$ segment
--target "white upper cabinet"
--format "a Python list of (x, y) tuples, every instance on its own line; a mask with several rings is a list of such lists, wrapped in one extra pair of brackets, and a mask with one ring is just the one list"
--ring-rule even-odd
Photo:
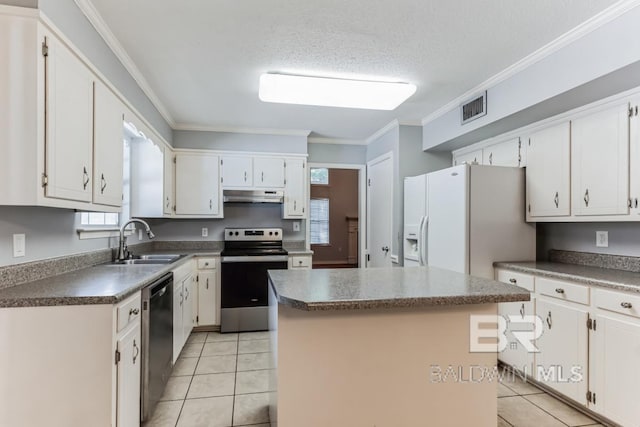
[(521, 147), (520, 138), (514, 138), (506, 141), (491, 145), (482, 149), (482, 163), (485, 165), (502, 166), (521, 167), (520, 145)]
[(629, 125), (630, 131), (630, 157), (629, 182), (631, 214), (634, 216), (640, 215), (640, 98), (636, 98), (632, 100), (629, 112), (630, 121)]
[(94, 95), (94, 163), (93, 186), (93, 203), (109, 205), (118, 207), (122, 205), (123, 179), (123, 121), (124, 107), (120, 100), (100, 81), (96, 81)]
[(629, 108), (626, 101), (572, 121), (572, 191), (573, 211), (574, 215), (625, 215), (629, 213)]
[(171, 162), (170, 150), (164, 144), (143, 136), (144, 133), (130, 137), (131, 163), (130, 175), (131, 187), (131, 216), (149, 218), (164, 217), (168, 208), (170, 215), (172, 206), (169, 195), (165, 195), (165, 180), (167, 176), (171, 177), (170, 171), (166, 172), (167, 161)]
[(221, 167), (222, 183), (225, 188), (238, 187), (251, 187), (253, 184), (253, 158), (248, 156), (222, 156), (221, 161)]
[(551, 216), (570, 216), (570, 122), (565, 122), (546, 129), (541, 130), (530, 135), (527, 142), (526, 194), (527, 200), (527, 218), (531, 218)]
[(286, 184), (283, 211), (283, 218), (295, 218), (299, 219), (307, 217), (306, 208), (307, 200), (306, 193), (308, 175), (306, 165), (306, 160), (301, 158), (290, 158), (286, 160)]
[(483, 150), (482, 149), (462, 154), (458, 154), (454, 155), (453, 164), (454, 166), (458, 165), (467, 164), (483, 164)]
[(70, 49), (56, 38), (49, 36), (45, 38), (48, 51), (46, 58), (46, 102), (47, 106), (45, 171), (48, 181), (45, 189), (47, 197), (86, 202), (92, 202), (93, 178), (93, 97), (94, 80), (90, 71)]
[(166, 145), (164, 151), (164, 164), (163, 179), (164, 183), (163, 188), (163, 198), (162, 200), (164, 216), (171, 216), (173, 212), (174, 200), (174, 188), (175, 162), (174, 164), (175, 157), (174, 153), (170, 146)]
[(253, 162), (253, 170), (254, 186), (260, 188), (283, 188), (285, 185), (285, 162), (284, 158), (270, 157), (254, 157)]
[(200, 152), (177, 152), (176, 156), (175, 175), (176, 215), (212, 217), (222, 217), (221, 192), (220, 181), (219, 156)]

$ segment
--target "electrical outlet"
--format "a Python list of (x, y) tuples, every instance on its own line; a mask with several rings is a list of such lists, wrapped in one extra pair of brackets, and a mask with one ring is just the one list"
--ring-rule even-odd
[(294, 221), (293, 224), (293, 230), (294, 232), (299, 231), (300, 231), (300, 222), (298, 221)]
[(608, 241), (608, 231), (596, 231), (596, 247), (607, 247), (609, 246)]
[(208, 237), (208, 229), (207, 227), (203, 227), (201, 231), (202, 237)]
[(13, 257), (24, 257), (26, 254), (26, 238), (25, 234), (13, 234)]

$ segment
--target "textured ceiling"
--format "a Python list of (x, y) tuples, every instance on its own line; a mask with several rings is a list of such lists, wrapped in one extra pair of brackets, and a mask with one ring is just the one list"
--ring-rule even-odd
[[(135, 0), (90, 0), (134, 62), (177, 124), (210, 127), (287, 129), (310, 129), (314, 136), (345, 139), (364, 139), (395, 118), (404, 123), (418, 123), (425, 116), (613, 4), (615, 0), (340, 0)], [(419, 87), (416, 94), (394, 111), (386, 112), (263, 103), (258, 98), (258, 76), (265, 71), (354, 78), (389, 79), (414, 83)]]

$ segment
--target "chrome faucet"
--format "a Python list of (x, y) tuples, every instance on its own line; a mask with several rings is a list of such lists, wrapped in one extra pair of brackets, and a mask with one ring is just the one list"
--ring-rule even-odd
[(127, 259), (130, 254), (128, 252), (126, 242), (126, 237), (124, 234), (125, 228), (129, 225), (136, 222), (141, 224), (145, 226), (145, 231), (149, 239), (153, 239), (155, 236), (151, 230), (149, 225), (146, 221), (139, 219), (131, 219), (122, 226), (120, 230), (119, 243), (119, 247), (117, 259), (119, 260), (123, 260)]

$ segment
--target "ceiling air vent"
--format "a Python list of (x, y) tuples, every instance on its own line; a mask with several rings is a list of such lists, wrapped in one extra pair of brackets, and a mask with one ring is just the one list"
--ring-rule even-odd
[(487, 107), (486, 100), (487, 92), (485, 91), (480, 95), (468, 101), (461, 105), (460, 109), (461, 115), (461, 124), (465, 124), (480, 117), (487, 115), (486, 108)]

